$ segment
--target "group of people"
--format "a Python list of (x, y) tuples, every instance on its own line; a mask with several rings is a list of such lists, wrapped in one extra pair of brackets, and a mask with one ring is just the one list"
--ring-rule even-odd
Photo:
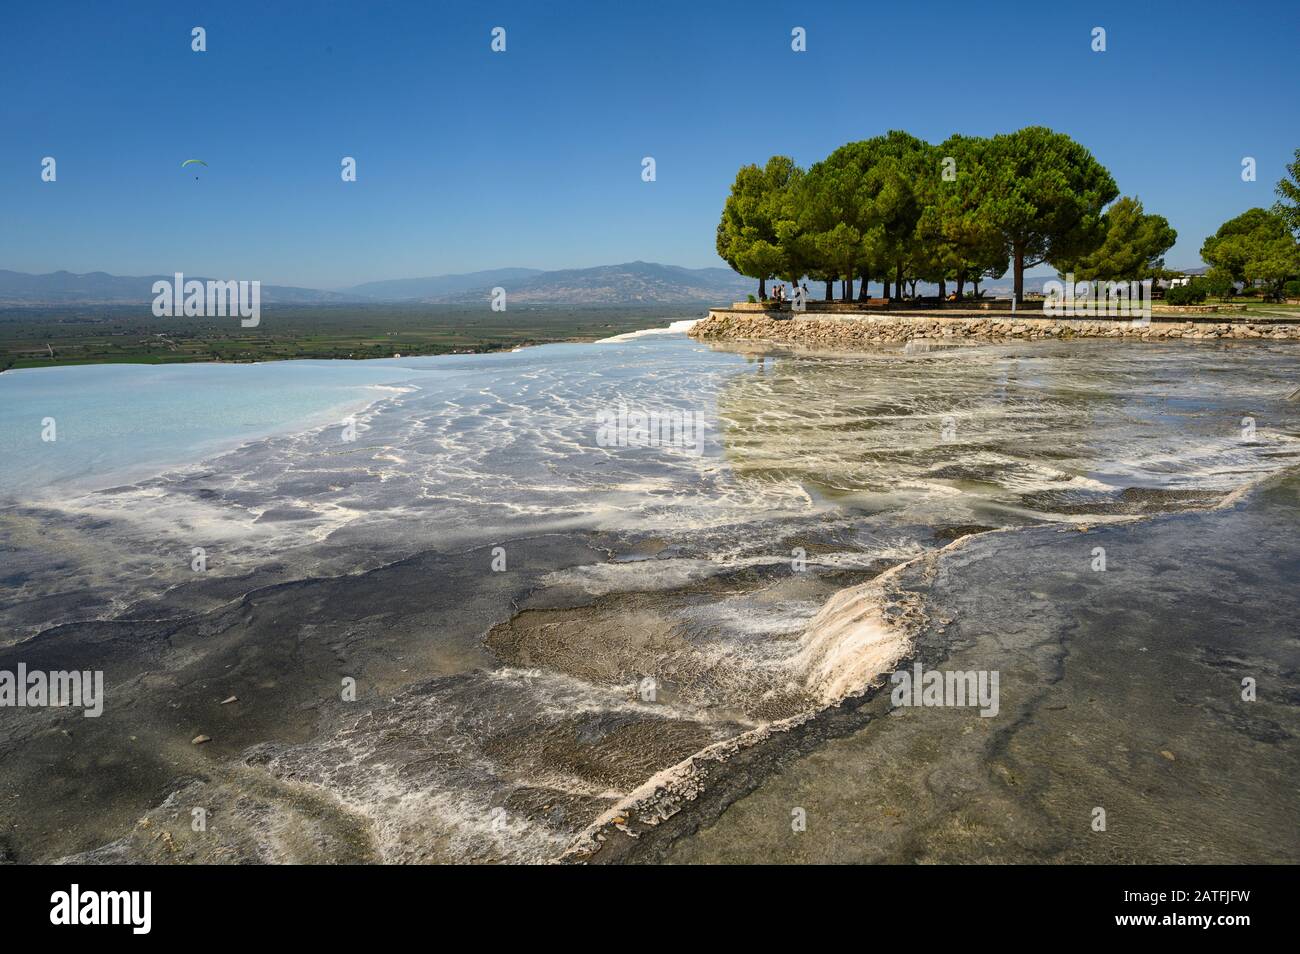
[[(779, 283), (772, 288), (771, 299), (775, 301), (779, 304), (783, 304), (789, 300), (787, 296), (787, 286), (783, 283)], [(801, 286), (804, 302), (808, 300), (808, 289), (806, 283)], [(793, 287), (797, 290), (801, 287), (795, 284)]]

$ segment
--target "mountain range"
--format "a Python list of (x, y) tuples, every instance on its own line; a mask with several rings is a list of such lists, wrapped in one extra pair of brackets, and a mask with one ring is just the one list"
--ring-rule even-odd
[(433, 300), (478, 291), (488, 290), (499, 285), (512, 286), (522, 281), (544, 274), (543, 270), (526, 268), (502, 268), (468, 273), (439, 275), (421, 278), (399, 279), (364, 283), (345, 290), (344, 294), (387, 301)]
[[(501, 268), (473, 272), (369, 282), (336, 291), (263, 284), (261, 290), (263, 303), (332, 304), (394, 302), (471, 305), (490, 302), (493, 288), (504, 288), (509, 304), (637, 306), (655, 304), (719, 304), (742, 299), (756, 290), (756, 281), (720, 267), (694, 269), (638, 261), (623, 264), (547, 271), (529, 268)], [(128, 304), (152, 302), (154, 281), (174, 279), (172, 275), (117, 276), (102, 272), (79, 274), (63, 271), (39, 274), (0, 270), (0, 305)], [(1010, 295), (1009, 275), (983, 286), (989, 295)], [(1038, 291), (1051, 276), (1026, 276), (1026, 290)], [(809, 283), (813, 298), (821, 298), (822, 283)], [(923, 284), (918, 287), (924, 294), (935, 294), (935, 286)], [(1204, 267), (1185, 269), (1188, 274), (1203, 274)], [(206, 281), (206, 277), (185, 275), (186, 279)]]
[[(102, 271), (80, 274), (65, 271), (37, 274), (0, 270), (0, 304), (112, 304), (150, 302), (154, 299), (153, 283), (160, 280), (173, 281), (174, 275), (132, 276), (116, 276)], [(345, 301), (347, 297), (337, 293), (305, 288), (264, 284), (261, 288), (262, 302), (310, 302)], [(203, 276), (186, 275), (185, 280), (208, 280)]]
[(694, 269), (638, 261), (624, 264), (541, 272), (509, 282), (499, 281), (430, 297), (429, 301), (468, 303), (487, 299), (493, 286), (505, 288), (509, 303), (610, 305), (719, 303), (732, 300), (754, 290), (755, 282), (725, 268)]
[[(502, 268), (476, 272), (371, 282), (336, 291), (263, 284), (261, 290), (263, 303), (316, 303), (413, 302), (447, 304), (470, 304), (490, 301), (494, 287), (505, 288), (508, 304), (569, 304), (614, 305), (716, 303), (734, 300), (754, 290), (754, 281), (721, 267), (694, 269), (638, 261), (624, 264), (549, 271), (526, 268)], [(173, 275), (117, 276), (102, 272), (78, 274), (66, 271), (38, 274), (0, 270), (0, 304), (19, 305), (99, 304), (143, 303), (153, 301), (153, 282), (172, 279)], [(187, 274), (184, 279), (206, 281), (208, 277)]]

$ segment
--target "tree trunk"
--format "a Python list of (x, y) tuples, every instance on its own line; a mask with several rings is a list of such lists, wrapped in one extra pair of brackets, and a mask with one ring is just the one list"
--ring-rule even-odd
[(766, 300), (766, 293), (765, 278), (759, 278), (759, 285), (758, 298), (760, 302)]
[(962, 299), (964, 291), (965, 279), (965, 273), (959, 272), (957, 276), (956, 293), (959, 304)]
[(886, 299), (890, 299), (890, 283), (887, 277), (882, 277), (882, 297)]
[(868, 269), (865, 265), (861, 271), (861, 285), (858, 297), (858, 301), (865, 302), (869, 299), (869, 273)]
[(903, 275), (903, 262), (899, 260), (896, 267), (895, 286), (898, 296), (901, 298), (903, 294), (903, 284), (904, 280)]
[(941, 304), (947, 299), (946, 283), (946, 277), (941, 276), (938, 283), (938, 297)]
[(1014, 249), (1014, 295), (1017, 303), (1024, 303), (1024, 248), (1023, 244), (1015, 244)]
[(833, 300), (833, 280), (826, 280), (825, 285), (825, 301), (830, 302)]

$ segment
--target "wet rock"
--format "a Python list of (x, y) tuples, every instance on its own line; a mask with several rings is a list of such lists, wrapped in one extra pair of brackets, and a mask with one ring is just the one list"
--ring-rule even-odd
[(1257, 327), (1261, 323), (1233, 322), (1201, 323), (1169, 321), (1167, 317), (1155, 316), (1146, 324), (1135, 324), (1132, 320), (1101, 319), (1021, 318), (1002, 320), (956, 315), (937, 318), (913, 315), (876, 314), (808, 316), (775, 320), (764, 315), (717, 309), (690, 329), (689, 336), (702, 340), (764, 340), (812, 346), (851, 347), (866, 344), (907, 342), (919, 339), (1027, 339), (1091, 337), (1140, 340), (1179, 339), (1211, 340), (1268, 338), (1273, 340), (1300, 339), (1300, 321), (1276, 321)]

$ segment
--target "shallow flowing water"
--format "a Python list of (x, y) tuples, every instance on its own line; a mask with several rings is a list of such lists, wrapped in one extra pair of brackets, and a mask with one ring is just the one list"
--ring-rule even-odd
[[(1300, 405), (1291, 402), (1300, 356), (1284, 344), (1010, 343), (827, 355), (701, 345), (678, 333), (480, 356), (229, 366), (71, 368), (0, 374), (0, 476), (4, 654), (108, 672), (106, 714), (63, 735), (65, 713), (0, 713), (9, 787), (25, 794), (45, 785), (45, 803), (3, 808), (12, 854), (29, 859), (76, 853), (169, 860), (539, 860), (559, 855), (591, 821), (694, 753), (762, 733), (853, 693), (908, 652), (907, 630), (881, 624), (882, 572), (974, 530), (1058, 522), (1093, 525), (1218, 504), (1235, 491), (1294, 465), (1300, 455)], [(227, 820), (203, 838), (178, 829), (167, 856), (133, 824), (145, 812), (160, 826), (203, 804)], [(632, 413), (672, 422), (669, 444), (610, 441), (601, 424)], [(90, 815), (64, 810), (89, 798), (102, 806)], [(57, 422), (57, 441), (41, 440), (45, 419)], [(355, 679), (355, 702), (339, 689)]]

